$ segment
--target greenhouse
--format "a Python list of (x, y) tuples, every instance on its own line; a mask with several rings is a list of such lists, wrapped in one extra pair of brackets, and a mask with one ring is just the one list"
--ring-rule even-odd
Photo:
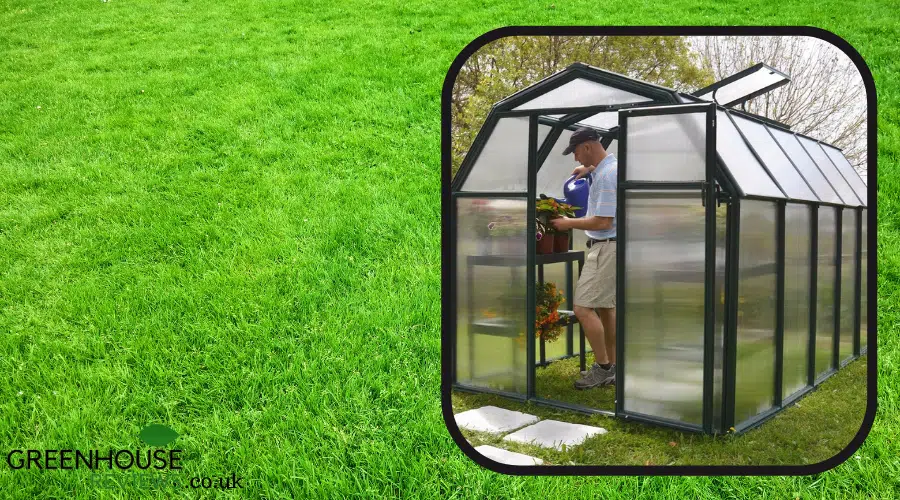
[[(741, 103), (789, 82), (789, 76), (761, 63), (690, 95), (586, 65), (575, 64), (495, 104), (452, 181), (449, 225), (452, 322), (445, 331), (451, 336), (452, 389), (495, 394), (536, 403), (711, 434), (746, 431), (778, 413), (867, 350), (867, 186), (839, 148), (791, 131), (788, 126), (741, 110)], [(570, 302), (587, 251), (585, 231), (575, 230), (556, 240), (563, 248), (540, 251), (536, 206), (545, 198), (565, 199), (564, 186), (577, 163), (561, 153), (578, 127), (595, 128), (604, 147), (618, 158), (615, 388), (572, 391), (572, 380), (586, 365), (587, 344)], [(564, 296), (554, 319), (559, 338), (538, 335), (536, 306), (550, 283)]]

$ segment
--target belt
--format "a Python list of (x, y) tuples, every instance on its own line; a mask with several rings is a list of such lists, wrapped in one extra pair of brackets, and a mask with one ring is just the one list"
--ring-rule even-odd
[(600, 240), (594, 239), (588, 239), (587, 243), (587, 247), (590, 248), (594, 244), (604, 242), (615, 242), (616, 238), (614, 236), (613, 238), (601, 239)]

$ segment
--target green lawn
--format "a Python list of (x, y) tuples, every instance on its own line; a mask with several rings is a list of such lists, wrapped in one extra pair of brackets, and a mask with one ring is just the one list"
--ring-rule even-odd
[[(866, 405), (866, 365), (864, 356), (832, 376), (814, 391), (760, 427), (740, 435), (710, 436), (688, 433), (597, 415), (578, 415), (533, 404), (519, 403), (495, 396), (455, 391), (453, 397), (453, 413), (489, 405), (530, 413), (542, 418), (603, 427), (608, 430), (608, 434), (591, 438), (582, 445), (561, 452), (530, 445), (515, 444), (502, 441), (502, 436), (466, 431), (462, 433), (473, 446), (487, 444), (541, 458), (549, 465), (809, 465), (828, 459), (844, 449), (860, 429)], [(599, 402), (608, 401), (615, 397), (615, 389), (610, 386), (581, 392), (583, 403), (591, 399)]]
[[(174, 444), (184, 450), (182, 477), (243, 475), (243, 490), (211, 493), (175, 489), (170, 496), (252, 498), (569, 498), (704, 497), (806, 498), (893, 497), (898, 496), (898, 345), (900, 262), (898, 179), (900, 72), (894, 2), (792, 1), (548, 2), (319, 2), (101, 1), (77, 2), (2, 0), (0, 12), (0, 450), (139, 448), (138, 431), (151, 422), (166, 424), (181, 435)], [(879, 414), (858, 458), (816, 477), (638, 478), (528, 478), (497, 475), (478, 466), (458, 450), (443, 423), (439, 385), (441, 351), (440, 93), (449, 65), (470, 40), (501, 25), (688, 25), (813, 25), (834, 31), (858, 48), (875, 74), (879, 100)], [(85, 472), (12, 470), (0, 462), (0, 498), (125, 498), (155, 495), (129, 483), (100, 492)], [(662, 464), (674, 451), (657, 444), (647, 449)]]

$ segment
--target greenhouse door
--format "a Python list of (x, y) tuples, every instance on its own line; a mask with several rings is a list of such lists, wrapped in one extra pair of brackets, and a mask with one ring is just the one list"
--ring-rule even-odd
[(715, 106), (710, 103), (620, 110), (618, 181), (617, 357), (616, 415), (689, 430), (711, 432), (713, 401), (713, 356), (715, 248), (716, 223), (714, 171), (715, 161)]

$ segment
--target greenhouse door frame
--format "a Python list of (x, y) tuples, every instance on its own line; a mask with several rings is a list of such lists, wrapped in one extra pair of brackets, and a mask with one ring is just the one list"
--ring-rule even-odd
[[(617, 189), (617, 280), (616, 293), (617, 297), (616, 390), (616, 416), (628, 420), (640, 421), (693, 432), (713, 433), (715, 310), (716, 220), (716, 192), (715, 175), (717, 163), (716, 142), (716, 105), (712, 103), (693, 103), (667, 106), (630, 109), (619, 111), (619, 145), (618, 174), (620, 179)], [(628, 218), (626, 196), (630, 190), (656, 190), (663, 191), (698, 190), (701, 194), (699, 202), (705, 207), (704, 307), (702, 425), (697, 425), (640, 413), (630, 412), (625, 409), (625, 380), (627, 373), (625, 354), (625, 338), (628, 334), (626, 320), (627, 313), (625, 265), (627, 237), (626, 232)], [(628, 118), (677, 114), (695, 114), (699, 112), (705, 113), (706, 134), (705, 139), (705, 180), (686, 182), (627, 180), (628, 140)]]

